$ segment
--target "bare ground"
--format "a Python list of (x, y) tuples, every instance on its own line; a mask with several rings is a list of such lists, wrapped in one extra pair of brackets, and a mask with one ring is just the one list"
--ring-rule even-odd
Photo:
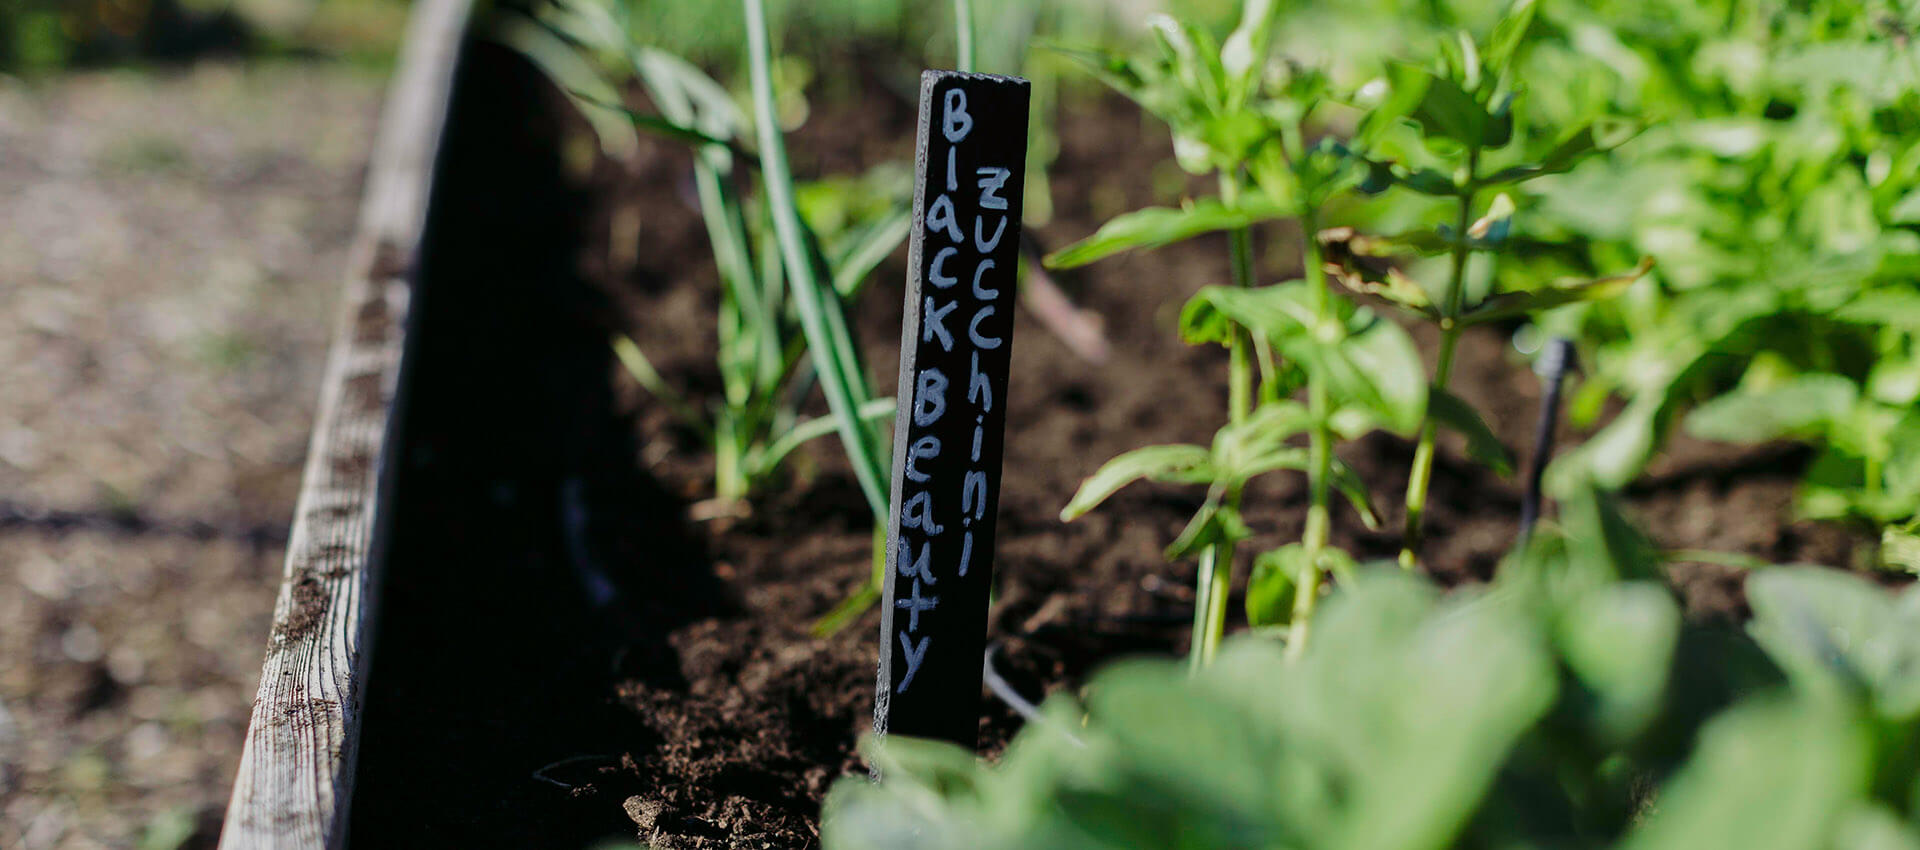
[(0, 78), (0, 848), (210, 847), (237, 762), (270, 615), (359, 186), (382, 83), (380, 73), (344, 64), (204, 65), (172, 73), (94, 72), (29, 83)]

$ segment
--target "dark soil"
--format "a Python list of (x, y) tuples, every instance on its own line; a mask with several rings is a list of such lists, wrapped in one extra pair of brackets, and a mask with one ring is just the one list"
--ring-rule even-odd
[[(678, 148), (649, 142), (631, 165), (564, 166), (555, 98), (514, 59), (484, 49), (467, 68), (448, 145), (413, 345), (417, 346), (393, 553), (370, 693), (352, 840), (360, 846), (576, 847), (606, 833), (634, 833), (661, 849), (814, 846), (820, 800), (833, 779), (858, 768), (852, 745), (870, 722), (877, 612), (829, 639), (811, 638), (809, 625), (866, 580), (872, 539), (867, 510), (835, 443), (820, 440), (749, 516), (694, 522), (688, 508), (708, 496), (710, 457), (610, 361), (605, 334), (629, 330), (670, 381), (697, 394), (718, 384), (711, 356), (716, 282)], [(1082, 479), (1113, 454), (1151, 442), (1207, 442), (1225, 414), (1224, 353), (1181, 345), (1172, 329), (1180, 305), (1197, 286), (1228, 279), (1224, 239), (1204, 239), (1109, 261), (1061, 279), (1080, 304), (1102, 316), (1114, 351), (1105, 364), (1085, 363), (1023, 313), (1015, 346), (991, 636), (1006, 643), (1004, 671), (1029, 696), (1066, 687), (1104, 657), (1183, 649), (1192, 565), (1167, 565), (1160, 554), (1202, 499), (1196, 488), (1134, 486), (1072, 525), (1056, 516)], [(1681, 441), (1628, 500), (1662, 546), (1725, 550), (1772, 560), (1848, 564), (1856, 540), (1843, 530), (1788, 521), (1792, 485), (1806, 455), (1773, 447), (1738, 451)], [(1152, 184), (1170, 154), (1167, 137), (1122, 103), (1100, 102), (1072, 115), (1053, 174), (1056, 215), (1037, 235), (1055, 246), (1089, 232), (1110, 214), (1162, 200)], [(1475, 467), (1449, 442), (1437, 463), (1427, 559), (1447, 583), (1485, 579), (1515, 536), (1520, 484)], [(820, 104), (791, 144), (800, 176), (862, 169), (911, 155), (914, 108), (877, 83), (860, 105)], [(1455, 387), (1515, 449), (1527, 448), (1540, 388), (1497, 332), (1466, 337)], [(1364, 558), (1393, 556), (1410, 444), (1375, 435), (1341, 451), (1374, 488), (1384, 527), (1370, 532), (1348, 511), (1337, 516), (1336, 541)], [(878, 387), (892, 388), (905, 263), (898, 256), (883, 268), (856, 319)], [(1246, 494), (1256, 550), (1298, 538), (1307, 497), (1297, 477), (1273, 475)], [(1688, 564), (1673, 575), (1697, 618), (1738, 619), (1743, 604), (1737, 572)], [(1264, 278), (1287, 273), (1286, 227), (1261, 233)], [(1008, 709), (985, 703), (982, 739), (991, 752), (1018, 726)]]

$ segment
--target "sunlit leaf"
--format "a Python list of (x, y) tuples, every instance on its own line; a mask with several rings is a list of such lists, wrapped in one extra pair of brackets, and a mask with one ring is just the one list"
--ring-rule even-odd
[(1863, 730), (1841, 713), (1801, 702), (1778, 700), (1740, 706), (1711, 721), (1705, 728), (1687, 765), (1663, 791), (1646, 824), (1617, 846), (1625, 850), (1797, 850), (1824, 846), (1848, 801), (1861, 796), (1870, 778), (1869, 741)]
[(1523, 42), (1535, 16), (1539, 4), (1533, 0), (1515, 0), (1503, 13), (1489, 37), (1484, 54), (1484, 61), (1487, 68), (1496, 75), (1504, 73)]
[(1543, 176), (1565, 173), (1589, 158), (1609, 151), (1629, 141), (1643, 129), (1643, 125), (1617, 120), (1597, 122), (1581, 127), (1559, 143), (1537, 162), (1507, 167), (1480, 179), (1481, 185), (1494, 186), (1522, 182)]
[(1306, 548), (1301, 544), (1293, 543), (1276, 549), (1263, 552), (1255, 557), (1248, 581), (1244, 604), (1249, 624), (1255, 626), (1282, 625), (1290, 621), (1295, 601), (1297, 583), (1296, 579), (1307, 560)]
[(1490, 120), (1487, 110), (1456, 82), (1411, 65), (1396, 64), (1389, 68), (1394, 84), (1422, 88), (1423, 96), (1411, 113), (1412, 120), (1420, 124), (1429, 138), (1443, 138), (1464, 146), (1479, 146)]
[(1207, 448), (1184, 444), (1144, 446), (1112, 458), (1084, 482), (1061, 513), (1061, 520), (1069, 521), (1083, 515), (1126, 485), (1143, 478), (1156, 481), (1182, 483), (1206, 483), (1215, 474), (1210, 463), (1212, 455)]
[(1606, 299), (1618, 295), (1652, 268), (1653, 260), (1649, 256), (1629, 273), (1593, 279), (1560, 281), (1539, 289), (1501, 293), (1491, 296), (1463, 314), (1459, 319), (1464, 325), (1480, 324), (1532, 315), (1565, 305)]
[(1862, 576), (1820, 567), (1781, 567), (1758, 572), (1747, 581), (1747, 594), (1755, 616), (1748, 630), (1785, 671), (1797, 689), (1823, 698), (1866, 701), (1881, 717), (1900, 723), (1920, 718), (1920, 591), (1910, 587), (1897, 597)]
[(597, 68), (571, 44), (541, 23), (523, 15), (508, 13), (497, 16), (490, 33), (492, 39), (523, 54), (562, 91), (572, 95), (607, 156), (622, 160), (638, 149), (638, 139), (628, 115), (622, 110), (609, 109), (606, 105), (619, 103), (619, 92), (601, 74)]
[(1857, 386), (1845, 376), (1809, 373), (1764, 390), (1735, 392), (1709, 400), (1691, 412), (1684, 421), (1687, 431), (1698, 438), (1727, 442), (1760, 442), (1800, 433), (1840, 419), (1853, 408), (1859, 393)]
[(1441, 425), (1466, 437), (1468, 454), (1475, 460), (1486, 465), (1500, 475), (1510, 475), (1514, 467), (1511, 454), (1476, 410), (1453, 393), (1436, 386), (1429, 386), (1428, 415)]
[(1180, 208), (1152, 207), (1121, 215), (1109, 221), (1091, 236), (1048, 255), (1044, 263), (1051, 268), (1070, 268), (1084, 265), (1126, 250), (1158, 247), (1210, 232), (1245, 227), (1257, 222), (1284, 217), (1287, 211), (1258, 200), (1230, 208), (1217, 199), (1209, 198), (1190, 202)]
[(1607, 740), (1623, 743), (1644, 729), (1662, 706), (1681, 625), (1680, 608), (1667, 590), (1651, 581), (1607, 585), (1589, 590), (1563, 607), (1555, 635), (1570, 668), (1594, 695), (1591, 717)]
[(1168, 561), (1179, 561), (1196, 555), (1205, 547), (1235, 543), (1252, 535), (1236, 509), (1221, 503), (1218, 499), (1210, 497), (1190, 520), (1176, 540), (1167, 547), (1163, 554)]

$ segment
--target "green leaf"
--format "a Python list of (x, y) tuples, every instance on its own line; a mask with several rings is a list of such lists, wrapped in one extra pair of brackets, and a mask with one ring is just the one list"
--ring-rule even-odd
[(1060, 515), (1063, 521), (1070, 521), (1086, 513), (1126, 485), (1142, 478), (1169, 483), (1206, 483), (1216, 474), (1211, 463), (1212, 454), (1207, 448), (1189, 444), (1173, 444), (1142, 447), (1116, 456), (1085, 480)]
[[(1353, 135), (1354, 145), (1363, 150), (1371, 150), (1413, 110), (1424, 97), (1427, 77), (1408, 74), (1396, 75), (1390, 72), (1388, 76), (1362, 89), (1363, 93), (1377, 87), (1385, 92), (1363, 115)], [(1385, 163), (1371, 163), (1376, 169), (1384, 167)]]
[(878, 265), (891, 255), (906, 238), (911, 230), (911, 211), (903, 208), (895, 210), (858, 232), (852, 242), (844, 248), (833, 264), (833, 287), (844, 298), (850, 297), (859, 291), (861, 285)]
[[(804, 443), (835, 432), (838, 425), (831, 416), (820, 416), (797, 423), (769, 443), (752, 462), (762, 470), (770, 471), (785, 459), (787, 455)], [(863, 422), (876, 423), (893, 418), (896, 413), (895, 401), (891, 396), (872, 400), (863, 405), (858, 412)]]
[(636, 73), (663, 114), (676, 122), (690, 126), (709, 136), (729, 143), (747, 130), (748, 122), (724, 87), (692, 64), (656, 48), (642, 48), (634, 52), (633, 62)]
[(1863, 292), (1833, 313), (1835, 319), (1872, 326), (1885, 326), (1903, 329), (1912, 333), (1920, 333), (1920, 293), (1907, 288), (1890, 287), (1875, 289)]
[[(1245, 605), (1249, 623), (1254, 626), (1284, 625), (1290, 621), (1299, 581), (1309, 561), (1309, 553), (1304, 544), (1296, 542), (1259, 554), (1254, 561), (1248, 584)], [(1352, 581), (1359, 568), (1352, 556), (1338, 547), (1322, 547), (1318, 560), (1320, 570), (1344, 581)]]
[(1569, 571), (1577, 574), (1576, 579), (1596, 586), (1623, 580), (1665, 581), (1664, 559), (1656, 546), (1621, 513), (1613, 498), (1587, 483), (1561, 495), (1560, 518), (1568, 539)]
[(493, 40), (517, 51), (526, 57), (563, 92), (572, 97), (595, 134), (603, 151), (612, 159), (625, 159), (638, 149), (638, 140), (627, 114), (606, 108), (604, 104), (619, 103), (619, 92), (602, 77), (598, 69), (571, 44), (537, 21), (520, 14), (507, 13), (497, 16), (490, 33)]
[(880, 440), (874, 430), (865, 426), (857, 413), (873, 397), (860, 352), (847, 326), (842, 304), (830, 281), (822, 279), (816, 251), (798, 211), (785, 144), (775, 114), (771, 50), (763, 8), (757, 0), (748, 0), (747, 43), (762, 182), (785, 270), (789, 290), (807, 341), (807, 350), (860, 487), (875, 518), (887, 514), (889, 469), (880, 459)]
[(1257, 200), (1234, 207), (1227, 206), (1216, 198), (1188, 202), (1179, 208), (1153, 207), (1127, 213), (1110, 220), (1089, 237), (1050, 254), (1043, 260), (1046, 266), (1057, 269), (1081, 266), (1126, 250), (1158, 247), (1210, 232), (1243, 228), (1257, 222), (1284, 217), (1288, 211)]
[(1517, 607), (1470, 594), (1443, 601), (1431, 614), (1392, 624), (1393, 606), (1369, 605), (1366, 618), (1343, 603), (1368, 601), (1382, 578), (1364, 573), (1330, 600), (1300, 681), (1271, 697), (1282, 703), (1302, 745), (1331, 751), (1336, 809), (1315, 819), (1327, 824), (1317, 840), (1294, 845), (1331, 848), (1443, 848), (1470, 844), (1463, 835), (1513, 748), (1552, 706), (1557, 682), (1553, 663), (1530, 618)]
[(1251, 536), (1251, 532), (1236, 509), (1222, 503), (1211, 493), (1209, 498), (1192, 518), (1175, 541), (1167, 547), (1163, 556), (1170, 561), (1178, 561), (1196, 555), (1204, 548), (1215, 545), (1235, 543)]
[(1648, 821), (1618, 846), (1623, 850), (1796, 850), (1832, 846), (1827, 842), (1848, 804), (1866, 794), (1871, 769), (1867, 735), (1843, 715), (1802, 701), (1768, 700), (1742, 704), (1708, 722), (1688, 763), (1661, 793)]
[(1920, 831), (1902, 820), (1892, 811), (1880, 804), (1856, 802), (1840, 823), (1832, 847), (1850, 850), (1920, 850)]
[(1515, 96), (1512, 92), (1508, 92), (1495, 101), (1488, 113), (1488, 121), (1483, 131), (1481, 140), (1482, 148), (1490, 150), (1502, 148), (1512, 141), (1514, 122), (1512, 107)]
[(1859, 391), (1853, 381), (1843, 376), (1830, 374), (1799, 375), (1778, 385), (1759, 391), (1739, 391), (1710, 400), (1692, 411), (1685, 420), (1685, 428), (1692, 436), (1713, 441), (1744, 443), (1760, 442), (1805, 433), (1845, 418), (1858, 400)]
[(1331, 382), (1335, 402), (1350, 401), (1364, 405), (1378, 416), (1382, 427), (1406, 437), (1418, 429), (1426, 414), (1428, 384), (1423, 363), (1412, 340), (1398, 324), (1368, 314), (1360, 318), (1367, 323), (1336, 347), (1323, 351), (1320, 365)]
[(1503, 476), (1510, 475), (1513, 469), (1512, 456), (1477, 411), (1456, 395), (1437, 386), (1430, 386), (1428, 392), (1428, 415), (1441, 425), (1466, 437), (1468, 455)]
[(1821, 567), (1779, 567), (1754, 573), (1747, 581), (1747, 596), (1755, 614), (1748, 630), (1788, 676), (1795, 689), (1811, 696), (1850, 701), (1864, 698), (1877, 714), (1891, 722), (1908, 723), (1920, 718), (1920, 592), (1910, 587), (1897, 597), (1862, 576)]
[(1213, 111), (1220, 111), (1225, 105), (1226, 73), (1220, 62), (1220, 51), (1207, 31), (1164, 14), (1156, 14), (1148, 18), (1148, 26), (1186, 92)]
[(1498, 250), (1504, 243), (1511, 228), (1511, 222), (1516, 207), (1510, 195), (1503, 192), (1496, 196), (1485, 215), (1473, 222), (1468, 228), (1467, 237), (1476, 249), (1491, 251)]
[(1591, 157), (1611, 151), (1635, 137), (1645, 126), (1614, 119), (1591, 123), (1580, 128), (1561, 141), (1538, 162), (1512, 166), (1480, 178), (1479, 183), (1483, 186), (1495, 186), (1522, 182), (1545, 176), (1565, 173)]
[(1569, 668), (1593, 694), (1592, 717), (1605, 740), (1621, 745), (1644, 730), (1661, 709), (1681, 626), (1681, 613), (1670, 592), (1651, 581), (1603, 585), (1592, 589), (1563, 606), (1554, 633)]
[(1504, 12), (1492, 31), (1484, 51), (1486, 68), (1496, 76), (1506, 72), (1524, 40), (1534, 19), (1539, 4), (1533, 0), (1515, 0)]
[(1318, 320), (1311, 305), (1305, 299), (1305, 287), (1295, 280), (1280, 284), (1253, 288), (1217, 286), (1202, 287), (1183, 307), (1179, 322), (1182, 339), (1189, 344), (1215, 343), (1225, 345), (1233, 340), (1236, 328), (1244, 328), (1277, 344), (1284, 340), (1290, 342), (1306, 333)]
[(1461, 316), (1460, 321), (1467, 325), (1481, 324), (1532, 315), (1569, 304), (1602, 300), (1618, 295), (1652, 268), (1653, 262), (1649, 256), (1629, 273), (1601, 278), (1557, 281), (1541, 289), (1500, 293), (1487, 298)]
[(575, 103), (624, 116), (637, 130), (696, 146), (705, 145), (716, 145), (733, 150), (728, 140), (709, 134), (702, 130), (664, 117), (646, 114), (609, 101), (604, 101), (583, 91), (570, 91)]
[(1335, 409), (1353, 404), (1371, 413), (1383, 428), (1406, 435), (1418, 427), (1425, 411), (1427, 385), (1424, 366), (1413, 343), (1402, 328), (1342, 299), (1329, 299), (1329, 316), (1324, 320), (1315, 313), (1309, 288), (1293, 282), (1254, 288), (1208, 286), (1195, 293), (1181, 313), (1181, 334), (1188, 343), (1229, 342), (1236, 326), (1266, 338), (1277, 350), (1329, 384)]
[(1366, 483), (1352, 467), (1335, 457), (1331, 465), (1331, 485), (1345, 497), (1361, 519), (1364, 526), (1371, 530), (1377, 530), (1380, 524), (1377, 511), (1372, 503), (1371, 495)]
[(1652, 392), (1634, 396), (1620, 412), (1597, 433), (1572, 453), (1555, 462), (1551, 480), (1559, 480), (1565, 477), (1583, 477), (1608, 488), (1621, 488), (1638, 476), (1665, 435), (1669, 401)]
[(1389, 69), (1396, 84), (1419, 85), (1417, 81), (1424, 77), (1423, 96), (1410, 115), (1423, 129), (1428, 138), (1444, 138), (1465, 147), (1481, 147), (1491, 119), (1485, 108), (1454, 80), (1434, 75), (1415, 66), (1396, 64)]
[(1881, 551), (1881, 562), (1888, 567), (1904, 571), (1920, 576), (1920, 520), (1901, 526), (1890, 526), (1882, 530)]
[(885, 777), (890, 784), (913, 787), (944, 796), (969, 791), (979, 779), (980, 763), (972, 752), (948, 742), (900, 736), (878, 736), (870, 734), (862, 736), (858, 746), (861, 756)]
[(1312, 418), (1305, 406), (1295, 401), (1282, 399), (1263, 403), (1252, 411), (1244, 421), (1223, 426), (1216, 432), (1211, 449), (1211, 469), (1215, 475), (1236, 482), (1243, 482), (1261, 473), (1282, 468), (1299, 468), (1305, 453), (1286, 444), (1287, 439), (1312, 427)]
[(1243, 5), (1239, 24), (1223, 43), (1220, 52), (1220, 62), (1228, 78), (1227, 106), (1231, 109), (1238, 108), (1257, 89), (1259, 77), (1267, 60), (1271, 47), (1275, 23), (1283, 6), (1278, 0), (1248, 0)]
[(1258, 554), (1254, 560), (1246, 590), (1245, 607), (1249, 624), (1253, 626), (1285, 625), (1291, 619), (1297, 587), (1296, 579), (1307, 560), (1306, 548), (1297, 542)]
[(1402, 185), (1418, 193), (1440, 197), (1461, 195), (1463, 191), (1451, 178), (1436, 169), (1423, 168), (1410, 171), (1395, 169), (1391, 172), (1395, 183)]
[(662, 401), (673, 414), (685, 424), (703, 433), (708, 441), (713, 439), (713, 426), (696, 412), (683, 396), (669, 384), (630, 337), (622, 334), (613, 336), (611, 343), (618, 359), (629, 374), (651, 394)]

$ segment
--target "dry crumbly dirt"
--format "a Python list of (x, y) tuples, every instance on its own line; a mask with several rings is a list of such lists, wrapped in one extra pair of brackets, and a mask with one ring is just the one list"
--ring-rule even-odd
[(337, 312), (346, 243), (357, 211), (360, 177), (384, 81), (379, 72), (337, 64), (205, 65), (165, 72), (100, 71), (29, 82), (0, 78), (0, 335), (0, 848), (210, 847), (230, 788), (255, 688), (328, 337)]

